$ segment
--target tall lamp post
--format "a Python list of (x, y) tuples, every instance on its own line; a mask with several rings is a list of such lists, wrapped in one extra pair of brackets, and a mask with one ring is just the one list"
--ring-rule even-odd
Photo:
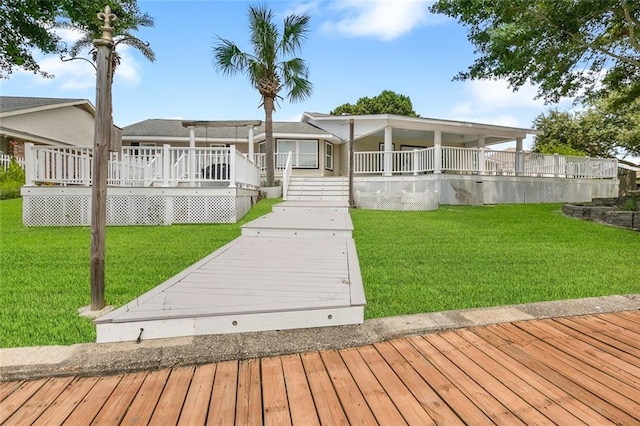
[(112, 126), (111, 113), (111, 54), (113, 46), (113, 29), (109, 24), (117, 19), (111, 12), (110, 6), (106, 6), (103, 12), (97, 14), (98, 19), (104, 22), (101, 38), (92, 40), (97, 52), (96, 65), (96, 107), (94, 135), (92, 195), (91, 244), (91, 311), (101, 311), (105, 306), (104, 292), (105, 288), (105, 277), (104, 272), (105, 260), (106, 206), (106, 198), (109, 146)]

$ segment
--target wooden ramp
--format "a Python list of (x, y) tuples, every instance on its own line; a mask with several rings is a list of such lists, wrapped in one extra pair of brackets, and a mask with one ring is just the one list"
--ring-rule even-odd
[(96, 320), (98, 342), (132, 341), (140, 337), (146, 339), (213, 334), (330, 326), (363, 323), (365, 299), (354, 241), (351, 237), (352, 224), (348, 213), (275, 212), (255, 220), (243, 227), (243, 235), (130, 303)]
[(0, 383), (0, 423), (8, 425), (55, 424), (270, 425), (406, 425), (525, 425), (640, 425), (640, 312), (633, 312), (508, 323), (391, 340), (357, 348), (294, 354), (258, 359), (232, 360), (211, 364), (103, 377), (60, 377), (30, 381)]

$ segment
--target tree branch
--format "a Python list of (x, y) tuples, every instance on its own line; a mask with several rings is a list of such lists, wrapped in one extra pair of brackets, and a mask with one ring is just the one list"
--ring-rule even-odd
[(630, 44), (634, 47), (636, 51), (640, 52), (640, 44), (637, 39), (634, 27), (636, 26), (640, 27), (640, 22), (633, 16), (631, 14), (625, 0), (622, 0), (621, 3), (624, 16), (625, 20), (628, 24), (628, 29)]
[(546, 16), (543, 14), (534, 10), (527, 9), (528, 12), (533, 14), (551, 26), (569, 36), (574, 41), (582, 46), (599, 52), (616, 59), (634, 66), (640, 68), (640, 61), (620, 55), (603, 47), (595, 45), (594, 43), (588, 42), (574, 33), (563, 30)]

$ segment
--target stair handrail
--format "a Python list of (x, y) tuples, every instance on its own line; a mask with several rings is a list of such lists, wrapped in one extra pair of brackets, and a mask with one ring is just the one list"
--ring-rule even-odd
[(287, 200), (288, 193), (288, 189), (292, 172), (292, 153), (293, 152), (289, 151), (287, 157), (286, 165), (283, 174), (283, 200)]

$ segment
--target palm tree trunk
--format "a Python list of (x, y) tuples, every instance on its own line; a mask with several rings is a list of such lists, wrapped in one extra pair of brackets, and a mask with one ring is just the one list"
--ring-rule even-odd
[(266, 172), (267, 186), (270, 187), (274, 186), (274, 174), (275, 170), (274, 165), (274, 153), (273, 130), (273, 125), (272, 116), (274, 109), (274, 97), (264, 97), (265, 123), (265, 128), (266, 158), (265, 162)]

